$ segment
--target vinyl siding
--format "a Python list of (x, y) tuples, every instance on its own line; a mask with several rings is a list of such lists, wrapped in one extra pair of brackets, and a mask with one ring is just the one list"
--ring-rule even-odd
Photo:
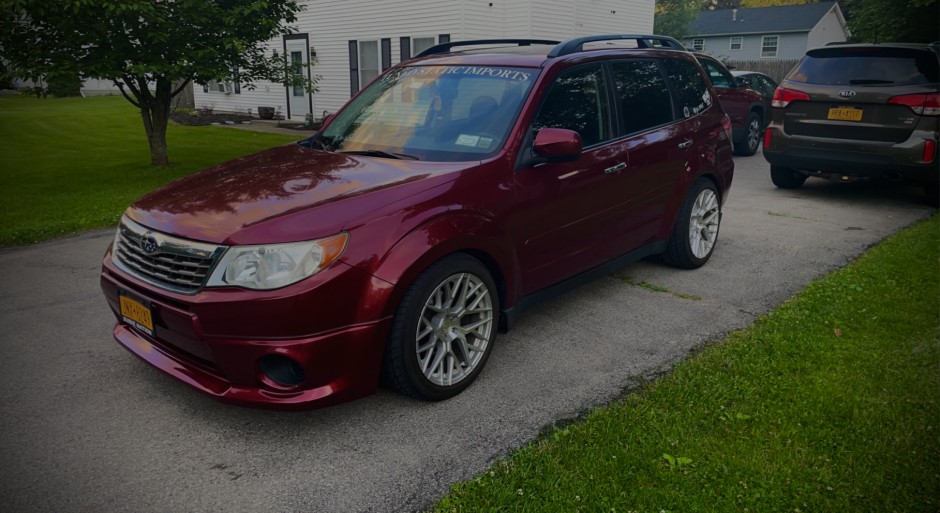
[[(336, 112), (350, 97), (350, 81), (348, 41), (391, 39), (391, 63), (400, 63), (399, 37), (425, 37), (449, 34), (452, 41), (489, 38), (537, 38), (564, 39), (579, 35), (607, 33), (648, 33), (652, 31), (654, 0), (507, 0), (490, 2), (486, 0), (457, 0), (445, 2), (434, 0), (308, 0), (294, 25), (297, 33), (309, 33), (310, 45), (316, 50), (318, 63), (313, 67), (313, 74), (321, 76), (318, 86), (319, 91), (313, 95), (313, 114), (318, 118), (325, 112)], [(197, 107), (210, 106), (219, 111), (244, 111), (249, 108), (256, 113), (259, 106), (281, 107), (281, 112), (286, 113), (287, 96), (283, 85), (259, 81), (254, 92), (242, 87), (241, 94), (206, 93), (197, 85), (194, 94)], [(268, 43), (266, 51), (270, 54), (276, 47), (279, 54), (283, 52), (283, 43), (279, 38)], [(294, 119), (303, 119), (304, 113), (292, 113)]]
[(847, 40), (849, 35), (844, 25), (841, 23), (834, 6), (834, 8), (828, 12), (810, 32), (808, 38), (808, 48), (813, 48), (823, 46), (831, 42), (842, 42)]
[[(755, 35), (743, 35), (743, 46), (741, 50), (730, 51), (730, 35), (703, 37), (705, 41), (705, 47), (703, 52), (721, 60), (729, 59), (734, 60), (750, 60), (773, 59), (783, 60), (798, 59), (804, 55), (807, 48), (807, 32), (800, 33), (771, 33)], [(773, 58), (761, 58), (762, 39), (763, 35), (775, 35), (779, 36), (778, 43), (777, 56)], [(682, 41), (690, 50), (692, 46), (692, 38)]]

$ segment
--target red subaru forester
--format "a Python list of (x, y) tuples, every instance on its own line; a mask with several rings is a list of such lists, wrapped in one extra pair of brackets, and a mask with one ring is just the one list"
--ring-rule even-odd
[(659, 36), (612, 35), (583, 37), (561, 43), (535, 40), (492, 40), (442, 44), (387, 71), (359, 93), (313, 138), (218, 165), (164, 187), (139, 200), (126, 211), (102, 265), (101, 286), (118, 320), (113, 335), (125, 348), (176, 379), (221, 400), (245, 405), (286, 409), (319, 407), (375, 393), (380, 380), (412, 397), (437, 401), (458, 394), (477, 377), (491, 353), (497, 331), (507, 329), (526, 306), (638, 259), (660, 253), (667, 263), (686, 268), (702, 266), (713, 252), (733, 170), (730, 123), (699, 64), (677, 41)]

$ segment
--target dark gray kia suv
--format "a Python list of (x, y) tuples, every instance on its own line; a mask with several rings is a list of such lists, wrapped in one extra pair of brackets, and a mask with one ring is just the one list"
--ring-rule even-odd
[(776, 89), (772, 102), (772, 121), (765, 133), (763, 154), (771, 166), (771, 179), (780, 188), (799, 188), (809, 176), (842, 181), (881, 179), (921, 185), (933, 203), (938, 202), (938, 175), (937, 150), (940, 127), (940, 62), (937, 45), (893, 44), (855, 44), (811, 49)]

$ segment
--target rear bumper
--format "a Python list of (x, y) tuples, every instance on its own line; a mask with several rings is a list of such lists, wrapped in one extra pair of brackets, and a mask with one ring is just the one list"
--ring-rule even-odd
[(764, 158), (772, 165), (808, 171), (810, 175), (828, 175), (833, 178), (846, 177), (854, 179), (886, 179), (926, 185), (940, 183), (936, 149), (931, 162), (923, 162), (924, 144), (931, 138), (936, 142), (937, 134), (917, 133), (908, 140), (898, 144), (803, 137), (783, 134), (778, 127), (770, 126), (770, 144), (763, 147)]

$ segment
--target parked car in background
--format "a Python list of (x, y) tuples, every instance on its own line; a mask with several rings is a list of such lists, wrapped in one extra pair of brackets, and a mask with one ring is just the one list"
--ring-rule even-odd
[(705, 54), (695, 53), (696, 57), (709, 77), (719, 97), (722, 107), (731, 119), (735, 154), (743, 156), (750, 156), (755, 154), (760, 145), (764, 128), (769, 120), (768, 116), (769, 112), (761, 93), (748, 87), (745, 82), (739, 82), (721, 62)]
[(920, 185), (933, 203), (937, 204), (940, 181), (937, 159), (938, 133), (940, 129), (940, 59), (937, 45), (897, 44), (853, 44), (811, 49), (781, 83), (773, 97), (773, 120), (766, 132), (764, 142), (764, 156), (771, 165), (771, 179), (776, 186), (783, 188), (799, 188), (809, 176), (841, 181), (881, 179)]
[(760, 94), (765, 108), (764, 113), (771, 113), (771, 103), (773, 95), (778, 85), (772, 78), (762, 73), (753, 71), (735, 70), (731, 70), (732, 74), (738, 82), (741, 85)]
[[(127, 350), (176, 379), (218, 399), (239, 404), (289, 409), (319, 407), (375, 393), (381, 374), (391, 387), (416, 399), (441, 400), (457, 394), (473, 382), (492, 353), (498, 328), (507, 329), (526, 306), (648, 255), (661, 254), (666, 262), (681, 268), (698, 268), (712, 256), (733, 172), (730, 122), (698, 63), (671, 37), (625, 35), (586, 37), (566, 41), (514, 40), (445, 43), (387, 71), (354, 97), (312, 138), (215, 166), (150, 193), (126, 210), (102, 264), (101, 287), (118, 321), (113, 335)], [(635, 40), (639, 48), (584, 49), (585, 42)]]

